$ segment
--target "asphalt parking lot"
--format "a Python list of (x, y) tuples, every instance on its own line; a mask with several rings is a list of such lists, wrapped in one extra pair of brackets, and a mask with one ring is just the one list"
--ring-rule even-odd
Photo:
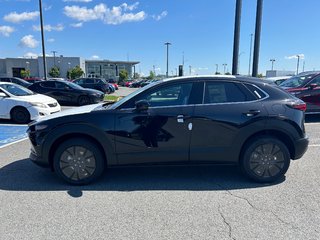
[(320, 177), (319, 151), (320, 145), (320, 116), (307, 117), (306, 130), (310, 138), (309, 149), (302, 159), (292, 162), (285, 179), (275, 184), (258, 184), (250, 182), (242, 176), (238, 168), (234, 166), (170, 167), (149, 167), (108, 169), (101, 180), (92, 185), (79, 187), (66, 185), (47, 169), (38, 168), (28, 160), (30, 143), (26, 140), (0, 148), (0, 194), (1, 208), (0, 213), (1, 221), (0, 225), (1, 239), (220, 239), (320, 239), (320, 191), (319, 187)]

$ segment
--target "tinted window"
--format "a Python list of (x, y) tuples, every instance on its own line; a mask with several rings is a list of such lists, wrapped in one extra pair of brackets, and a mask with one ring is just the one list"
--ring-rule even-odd
[(144, 99), (148, 101), (150, 105), (150, 107), (163, 106), (187, 105), (188, 103), (189, 98), (192, 86), (192, 83), (182, 83), (180, 84), (175, 84), (158, 87), (146, 93), (141, 94), (133, 99), (128, 101), (123, 107), (126, 108), (134, 108), (135, 106), (135, 102), (139, 101)]
[(317, 77), (310, 82), (310, 84), (318, 84), (316, 85), (320, 86), (320, 76)]
[(1, 78), (0, 81), (3, 82), (12, 82), (7, 78)]
[(10, 93), (16, 96), (25, 96), (32, 95), (33, 93), (33, 92), (23, 87), (11, 84), (4, 84), (2, 85), (1, 86), (1, 87)]
[(69, 87), (65, 84), (60, 82), (56, 82), (55, 84), (56, 88), (61, 89), (65, 89)]
[(242, 91), (238, 85), (238, 84), (230, 82), (207, 82), (205, 88), (205, 95), (204, 102), (205, 104), (216, 103), (238, 102), (248, 101), (249, 100), (246, 94)]
[(74, 81), (74, 83), (79, 84), (84, 84), (84, 82), (85, 84), (84, 79), (78, 79)]
[(89, 78), (85, 80), (85, 83), (88, 84), (93, 84), (94, 83), (94, 79), (91, 79)]
[(300, 87), (307, 83), (315, 74), (311, 74), (307, 75), (300, 75), (292, 77), (280, 84), (281, 87)]
[(250, 84), (245, 84), (246, 87), (254, 94), (257, 99), (265, 98), (266, 96), (267, 95), (258, 88)]
[(40, 83), (40, 86), (46, 88), (55, 88), (55, 85), (53, 81), (48, 81)]

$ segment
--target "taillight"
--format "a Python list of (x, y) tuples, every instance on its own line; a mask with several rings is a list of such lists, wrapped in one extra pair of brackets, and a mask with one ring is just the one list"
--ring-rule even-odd
[(298, 102), (298, 103), (289, 104), (287, 105), (288, 107), (302, 111), (303, 111), (305, 112), (307, 108), (306, 103), (302, 102)]

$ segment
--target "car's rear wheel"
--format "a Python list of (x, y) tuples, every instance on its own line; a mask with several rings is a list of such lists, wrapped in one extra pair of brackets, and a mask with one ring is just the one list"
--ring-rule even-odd
[(78, 99), (78, 105), (81, 106), (90, 104), (90, 100), (89, 97), (85, 96), (80, 96)]
[(285, 144), (281, 141), (275, 138), (266, 136), (266, 137), (255, 138), (248, 144), (245, 147), (244, 153), (240, 162), (243, 172), (250, 178), (258, 182), (272, 182), (277, 180), (284, 176), (288, 169), (290, 164), (290, 155), (288, 149)]
[(24, 124), (30, 122), (30, 114), (26, 108), (22, 107), (16, 107), (11, 110), (11, 119), (15, 122), (20, 124)]
[(87, 184), (94, 181), (102, 175), (104, 169), (105, 163), (103, 155), (97, 145), (93, 143), (89, 140), (80, 138), (81, 139), (70, 139), (62, 143), (57, 149), (54, 155), (53, 164), (54, 169), (58, 176), (67, 182), (73, 184), (78, 185), (82, 185)]

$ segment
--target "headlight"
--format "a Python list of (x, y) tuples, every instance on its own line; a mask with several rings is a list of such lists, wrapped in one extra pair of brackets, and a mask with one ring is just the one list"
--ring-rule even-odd
[(29, 103), (33, 106), (36, 106), (42, 108), (46, 108), (48, 107), (44, 104), (42, 103), (33, 102)]

